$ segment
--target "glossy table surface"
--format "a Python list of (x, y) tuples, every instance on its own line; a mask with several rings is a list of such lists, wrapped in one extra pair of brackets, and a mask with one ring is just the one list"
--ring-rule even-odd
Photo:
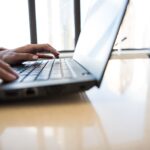
[(109, 61), (103, 80), (101, 87), (99, 89), (95, 87), (84, 93), (80, 93), (69, 95), (65, 95), (61, 97), (50, 98), (46, 100), (42, 100), (31, 102), (0, 104), (0, 150), (149, 150), (150, 148), (150, 73), (150, 59), (146, 55), (142, 57), (139, 57), (123, 57), (120, 59), (114, 55), (110, 61)]

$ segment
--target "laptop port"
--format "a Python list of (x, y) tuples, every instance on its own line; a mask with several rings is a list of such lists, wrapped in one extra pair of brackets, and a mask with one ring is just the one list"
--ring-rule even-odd
[(15, 97), (19, 95), (18, 91), (6, 91), (5, 94), (6, 96), (11, 97)]
[(37, 94), (36, 90), (33, 88), (28, 88), (30, 89), (26, 89), (26, 96), (30, 96), (35, 95)]

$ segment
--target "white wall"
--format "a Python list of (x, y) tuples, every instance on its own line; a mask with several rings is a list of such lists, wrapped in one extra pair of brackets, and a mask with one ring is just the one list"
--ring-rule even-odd
[(86, 17), (86, 16), (90, 2), (92, 0), (80, 0), (81, 4), (81, 28), (83, 26), (84, 20)]
[(4, 1), (0, 1), (0, 46), (8, 48), (11, 48), (18, 47), (18, 46), (30, 43), (30, 33), (29, 28), (28, 9), (28, 5), (27, 1), (13, 0), (2, 0)]

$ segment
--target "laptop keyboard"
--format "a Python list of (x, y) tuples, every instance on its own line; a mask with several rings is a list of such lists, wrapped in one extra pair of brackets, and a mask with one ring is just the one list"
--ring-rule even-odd
[(32, 62), (25, 62), (22, 66), (16, 67), (13, 68), (19, 73), (19, 78), (15, 81), (19, 82), (23, 82), (40, 81), (54, 79), (69, 78), (73, 78), (73, 77), (72, 73), (67, 64), (65, 60), (66, 59), (54, 59), (50, 60), (40, 60)]

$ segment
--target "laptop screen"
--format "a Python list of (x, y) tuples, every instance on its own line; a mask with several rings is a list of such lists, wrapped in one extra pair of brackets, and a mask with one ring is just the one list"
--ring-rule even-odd
[(123, 17), (127, 6), (128, 0), (94, 0), (92, 1), (91, 1), (90, 5), (85, 22), (78, 41), (73, 58), (78, 62), (96, 77), (97, 80), (100, 81), (103, 73), (104, 73), (105, 67), (107, 63), (113, 46), (120, 26)]

